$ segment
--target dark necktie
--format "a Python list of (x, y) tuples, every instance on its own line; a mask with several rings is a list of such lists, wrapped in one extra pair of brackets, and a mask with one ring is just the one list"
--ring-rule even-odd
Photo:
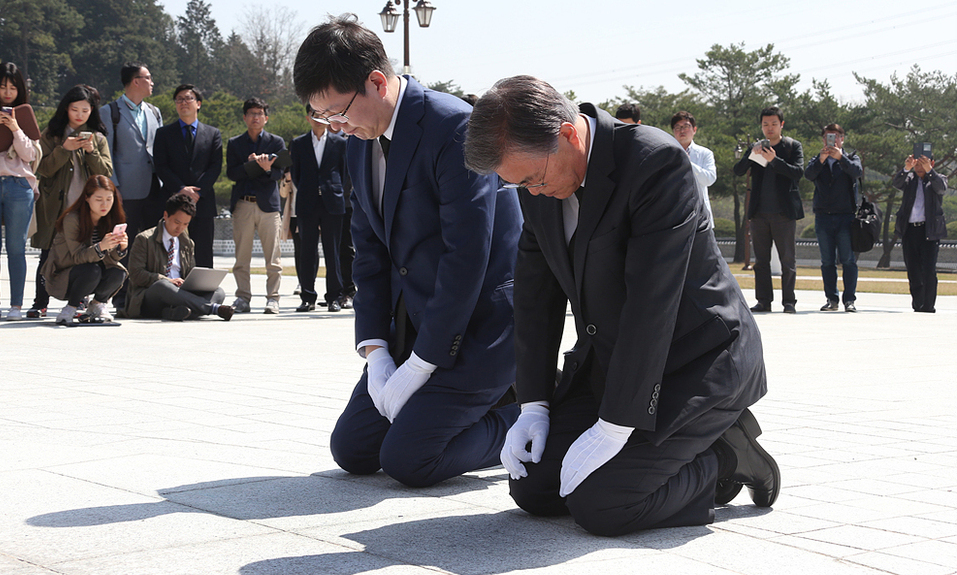
[(576, 227), (568, 243), (568, 251), (569, 257), (574, 265), (574, 252), (577, 235), (578, 226), (578, 222), (580, 222), (582, 205), (582, 193), (583, 187), (579, 187), (575, 192), (575, 195), (579, 203), (578, 216), (578, 220), (576, 223)]
[(379, 137), (379, 141), (383, 151), (383, 154), (387, 163), (389, 154), (389, 148), (391, 143), (389, 139), (383, 135)]
[(194, 146), (194, 139), (192, 131), (192, 126), (188, 125), (184, 127), (184, 138), (188, 155), (192, 157)]
[(174, 250), (174, 240), (172, 237), (169, 241), (169, 246), (167, 254), (168, 258), (166, 269), (166, 272), (167, 278), (171, 272), (172, 264), (173, 264), (175, 251)]

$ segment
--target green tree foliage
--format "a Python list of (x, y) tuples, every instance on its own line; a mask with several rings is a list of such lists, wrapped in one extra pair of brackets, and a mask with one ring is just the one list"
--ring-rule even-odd
[(70, 37), (84, 24), (83, 18), (63, 0), (0, 0), (0, 60), (15, 62), (26, 78), (31, 80), (31, 98), (34, 105), (55, 105), (59, 97), (58, 77), (73, 70), (73, 61), (67, 47), (57, 38)]
[(183, 82), (194, 84), (202, 90), (211, 93), (221, 88), (220, 80), (223, 76), (219, 58), (224, 49), (224, 44), (218, 28), (210, 13), (210, 4), (201, 0), (189, 0), (184, 16), (179, 16), (176, 21), (178, 71)]
[(450, 94), (461, 98), (466, 95), (459, 85), (458, 85), (453, 81), (439, 81), (431, 83), (427, 83), (426, 87), (433, 90)]

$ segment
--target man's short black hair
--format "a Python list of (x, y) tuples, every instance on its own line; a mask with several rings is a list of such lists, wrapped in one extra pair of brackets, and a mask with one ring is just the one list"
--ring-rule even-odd
[(680, 111), (672, 116), (671, 121), (671, 125), (672, 131), (676, 124), (683, 120), (687, 120), (693, 128), (696, 128), (696, 121), (694, 117), (690, 112), (684, 111)]
[(127, 87), (133, 81), (142, 69), (147, 67), (146, 65), (140, 62), (126, 62), (121, 68), (120, 73), (122, 86)]
[(635, 123), (639, 123), (641, 118), (641, 112), (640, 108), (637, 104), (627, 103), (619, 106), (616, 112), (615, 117), (619, 119), (631, 118)]
[(843, 128), (837, 123), (832, 123), (825, 126), (822, 130), (821, 135), (824, 136), (828, 132), (833, 132), (844, 136), (845, 132)]
[(262, 99), (257, 97), (253, 97), (246, 100), (243, 105), (243, 115), (247, 115), (246, 114), (248, 110), (254, 108), (258, 108), (262, 109), (265, 115), (268, 116), (268, 104)]
[(356, 14), (347, 14), (337, 17), (330, 17), (329, 21), (314, 28), (300, 46), (293, 68), (295, 91), (301, 101), (308, 101), (311, 97), (325, 93), (330, 88), (341, 94), (352, 93), (365, 94), (366, 82), (371, 72), (379, 70), (388, 78), (396, 76), (380, 39), (370, 30), (360, 25)]
[(196, 214), (196, 205), (188, 195), (184, 193), (176, 193), (168, 198), (165, 204), (165, 212), (167, 216), (172, 216), (177, 212), (181, 212), (193, 218)]
[(173, 95), (174, 101), (180, 93), (184, 91), (191, 91), (195, 97), (198, 102), (202, 102), (203, 98), (202, 92), (192, 84), (182, 84), (176, 88)]
[(777, 116), (780, 122), (784, 124), (784, 118), (783, 113), (779, 108), (775, 106), (771, 106), (766, 108), (762, 110), (759, 116), (759, 124), (763, 119), (764, 117), (773, 116)]

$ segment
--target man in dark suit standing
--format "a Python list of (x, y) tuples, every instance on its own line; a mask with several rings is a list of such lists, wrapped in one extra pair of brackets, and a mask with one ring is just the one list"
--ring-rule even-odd
[(937, 281), (936, 266), (939, 250), (939, 240), (948, 237), (942, 206), (943, 196), (947, 188), (947, 180), (934, 170), (934, 160), (926, 156), (916, 158), (912, 155), (905, 160), (904, 168), (895, 175), (892, 182), (894, 187), (903, 191), (903, 199), (896, 219), (895, 232), (902, 240), (902, 249), (914, 311), (934, 313), (937, 293)]
[[(466, 165), (479, 173), (495, 172), (518, 190), (525, 218), (515, 275), (516, 381), (522, 413), (508, 434), (501, 458), (511, 477), (510, 492), (520, 507), (536, 515), (569, 514), (589, 532), (612, 536), (647, 528), (705, 524), (713, 521), (715, 501), (727, 502), (746, 484), (756, 505), (771, 506), (779, 493), (780, 479), (776, 463), (754, 440), (761, 430), (747, 408), (766, 393), (766, 381), (760, 335), (743, 296), (717, 248), (687, 154), (671, 136), (655, 128), (621, 123), (587, 103), (578, 108), (546, 83), (528, 75), (501, 80), (475, 104), (465, 143)], [(575, 318), (578, 341), (566, 355), (561, 380), (555, 385), (556, 366), (568, 302)]]
[(157, 172), (163, 184), (163, 195), (168, 198), (178, 193), (185, 193), (196, 205), (196, 213), (189, 225), (189, 235), (195, 244), (196, 266), (213, 268), (214, 219), (217, 212), (213, 186), (221, 173), (223, 152), (220, 130), (198, 121), (198, 112), (202, 104), (203, 94), (192, 84), (183, 84), (175, 89), (174, 98), (179, 120), (157, 130), (154, 145), (154, 158)]
[(250, 98), (243, 103), (243, 118), (248, 131), (229, 139), (227, 146), (227, 176), (235, 182), (232, 189), (230, 209), (232, 213), (235, 250), (234, 276), (237, 284), (236, 299), (232, 306), (237, 313), (249, 312), (251, 296), (250, 271), (254, 234), (258, 233), (261, 240), (267, 274), (265, 314), (278, 314), (282, 268), (280, 251), (281, 221), (278, 182), (282, 177), (283, 170), (273, 166), (278, 154), (286, 149), (282, 138), (263, 129), (268, 121), (268, 104), (260, 98)]
[(760, 115), (761, 127), (766, 139), (755, 143), (733, 167), (734, 174), (744, 176), (751, 169), (752, 189), (747, 209), (755, 259), (754, 267), (756, 305), (750, 308), (754, 312), (770, 312), (773, 293), (770, 264), (772, 244), (777, 248), (782, 268), (782, 303), (784, 313), (796, 313), (796, 222), (805, 216), (798, 185), (804, 171), (802, 144), (796, 140), (783, 136), (784, 118), (780, 109), (772, 106), (763, 110)]
[(330, 446), (335, 461), (350, 473), (367, 474), (381, 470), (408, 486), (426, 486), (477, 469), (495, 465), (507, 430), (519, 413), (513, 402), (496, 409), (515, 377), (511, 295), (515, 252), (521, 219), (515, 192), (498, 190), (497, 178), (477, 175), (464, 168), (462, 147), (470, 106), (454, 96), (425, 89), (412, 78), (396, 76), (379, 39), (352, 15), (334, 18), (312, 30), (300, 47), (293, 70), (297, 94), (314, 108), (313, 121), (334, 125), (348, 136), (347, 163), (353, 186), (353, 237), (357, 251), (354, 266), (357, 350), (368, 364), (331, 436)]
[[(341, 310), (343, 286), (339, 258), (345, 208), (344, 183), (346, 179), (345, 156), (346, 140), (344, 136), (327, 130), (327, 124), (310, 120), (311, 131), (294, 139), (290, 146), (292, 161), (292, 181), (296, 188), (296, 223), (300, 237), (300, 248), (297, 269), (302, 303), (295, 311), (305, 312), (314, 310), (318, 295), (315, 287), (318, 264), (318, 247), (321, 235), (325, 265), (326, 292), (324, 298), (330, 312), (337, 312)], [(313, 109), (307, 104), (306, 109), (308, 118), (313, 119)]]

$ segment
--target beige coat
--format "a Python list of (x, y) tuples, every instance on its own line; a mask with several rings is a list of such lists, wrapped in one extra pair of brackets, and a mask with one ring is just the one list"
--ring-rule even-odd
[(108, 268), (114, 267), (125, 271), (125, 267), (120, 262), (121, 257), (116, 248), (104, 253), (103, 257), (99, 256), (91, 242), (80, 243), (77, 238), (79, 231), (79, 215), (75, 211), (64, 218), (63, 232), (57, 232), (53, 240), (50, 254), (41, 270), (41, 274), (46, 283), (46, 290), (51, 296), (65, 301), (69, 284), (69, 277), (71, 268), (77, 265), (85, 263), (93, 263), (101, 261)]
[[(36, 173), (39, 179), (39, 196), (35, 204), (36, 224), (36, 232), (32, 235), (31, 246), (41, 249), (50, 249), (55, 233), (55, 222), (67, 208), (67, 193), (71, 183), (75, 169), (80, 169), (83, 182), (93, 175), (111, 176), (113, 172), (112, 162), (106, 137), (98, 132), (94, 132), (94, 152), (88, 153), (81, 149), (77, 152), (82, 160), (77, 167), (73, 161), (73, 153), (62, 147), (63, 138), (52, 136), (46, 128), (41, 135), (42, 158)], [(85, 124), (76, 129), (75, 133), (89, 130)]]

